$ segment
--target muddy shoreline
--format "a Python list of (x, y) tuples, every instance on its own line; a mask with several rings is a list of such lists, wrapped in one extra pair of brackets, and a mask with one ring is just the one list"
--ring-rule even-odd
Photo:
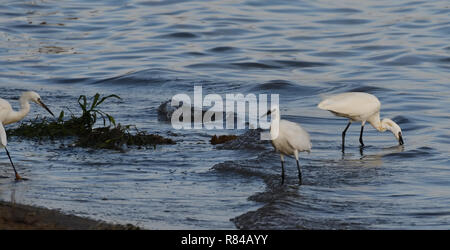
[(63, 213), (57, 210), (49, 209), (45, 208), (8, 202), (0, 201), (0, 230), (139, 230), (140, 228), (131, 224), (122, 225), (105, 222)]

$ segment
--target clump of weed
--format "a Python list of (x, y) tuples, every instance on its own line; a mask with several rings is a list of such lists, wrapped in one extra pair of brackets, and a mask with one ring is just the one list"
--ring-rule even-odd
[(83, 147), (97, 148), (112, 149), (121, 149), (125, 145), (150, 146), (154, 148), (159, 144), (176, 144), (173, 140), (163, 137), (159, 135), (151, 134), (147, 134), (146, 132), (137, 130), (137, 127), (135, 134), (130, 133), (130, 125), (122, 126), (120, 124), (112, 128), (108, 127), (102, 127), (93, 129), (88, 135), (81, 137), (77, 140), (76, 145)]
[[(173, 140), (157, 135), (138, 130), (135, 126), (129, 125), (122, 126), (121, 124), (116, 125), (115, 119), (109, 114), (99, 109), (99, 105), (110, 98), (121, 99), (116, 95), (109, 95), (101, 98), (100, 94), (96, 93), (89, 104), (86, 95), (81, 95), (78, 99), (78, 103), (83, 113), (79, 116), (72, 114), (69, 119), (64, 119), (64, 111), (62, 111), (57, 119), (50, 119), (37, 117), (29, 122), (23, 122), (16, 128), (8, 131), (8, 135), (42, 140), (47, 138), (52, 140), (71, 136), (78, 137), (74, 145), (82, 147), (112, 149), (121, 150), (124, 145), (151, 146), (154, 147), (159, 144), (176, 144)], [(93, 127), (100, 118), (103, 123), (103, 127)], [(135, 133), (131, 133), (131, 127), (134, 127)]]

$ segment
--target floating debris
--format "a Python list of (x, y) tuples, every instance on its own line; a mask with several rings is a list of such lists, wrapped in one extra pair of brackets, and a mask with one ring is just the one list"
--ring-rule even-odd
[(73, 53), (74, 48), (66, 48), (55, 46), (43, 46), (45, 47), (40, 47), (38, 50), (39, 53), (46, 54), (54, 54), (69, 53)]

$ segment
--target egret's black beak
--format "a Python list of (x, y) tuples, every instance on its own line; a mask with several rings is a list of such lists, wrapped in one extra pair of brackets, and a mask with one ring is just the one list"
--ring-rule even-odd
[(402, 133), (400, 132), (398, 133), (399, 139), (399, 145), (404, 145), (404, 142), (402, 137)]
[(38, 98), (38, 103), (45, 109), (54, 117), (54, 115), (46, 105), (39, 99)]
[(262, 118), (271, 114), (271, 110), (268, 110), (266, 114), (262, 115), (261, 118)]

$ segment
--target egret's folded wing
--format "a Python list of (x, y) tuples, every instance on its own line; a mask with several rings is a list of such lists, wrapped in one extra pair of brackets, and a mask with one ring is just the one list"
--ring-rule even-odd
[(370, 94), (359, 92), (348, 92), (329, 97), (318, 104), (319, 109), (328, 110), (341, 115), (350, 117), (352, 116), (356, 116), (372, 114), (376, 112), (380, 109), (380, 103), (376, 97)]
[(280, 129), (282, 133), (284, 133), (288, 143), (299, 151), (310, 151), (312, 145), (311, 145), (309, 133), (305, 130), (298, 124), (290, 121), (285, 120), (281, 120), (280, 123)]

